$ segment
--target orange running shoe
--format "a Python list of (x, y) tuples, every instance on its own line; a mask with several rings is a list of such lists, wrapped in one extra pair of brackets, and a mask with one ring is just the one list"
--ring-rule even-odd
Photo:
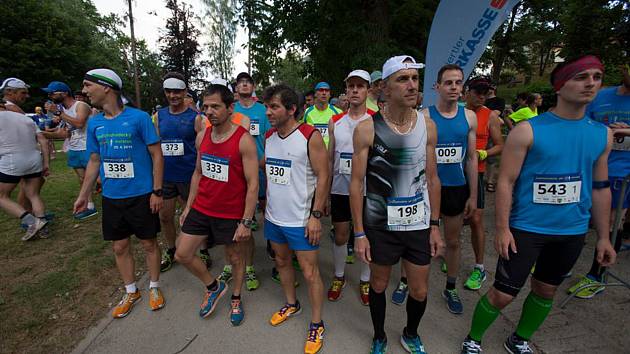
[(151, 310), (155, 311), (160, 309), (164, 307), (165, 305), (165, 301), (161, 291), (158, 287), (154, 287), (149, 290), (149, 294), (150, 298), (149, 298)]
[(345, 278), (342, 278), (334, 277), (331, 285), (329, 289), (327, 294), (329, 302), (330, 301), (338, 301), (341, 297), (342, 290), (345, 286), (346, 285)]
[(297, 315), (301, 312), (301, 306), (298, 300), (295, 305), (285, 304), (280, 310), (273, 314), (270, 320), (270, 325), (276, 326), (282, 323), (292, 316)]
[(128, 315), (133, 307), (133, 305), (141, 299), (141, 295), (139, 289), (134, 293), (124, 293), (123, 297), (119, 303), (115, 306), (112, 312), (112, 316), (115, 318), (122, 318)]
[(318, 353), (321, 349), (323, 345), (323, 334), (325, 330), (324, 326), (323, 321), (319, 324), (311, 323), (309, 329), (304, 351), (307, 354), (313, 354)]
[(370, 285), (369, 282), (365, 282), (361, 281), (359, 286), (360, 294), (360, 298), (362, 305), (367, 306), (369, 306), (369, 289)]

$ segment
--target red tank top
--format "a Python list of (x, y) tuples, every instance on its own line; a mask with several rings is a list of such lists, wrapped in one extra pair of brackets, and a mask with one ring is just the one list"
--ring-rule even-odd
[(226, 141), (218, 144), (213, 143), (211, 137), (212, 127), (207, 128), (199, 149), (201, 157), (201, 167), (202, 173), (196, 197), (192, 207), (204, 214), (213, 217), (228, 219), (241, 219), (244, 212), (247, 187), (239, 146), (241, 138), (248, 131), (238, 125), (235, 131)]
[[(482, 106), (476, 110), (477, 121), (476, 142), (476, 150), (484, 150), (487, 148), (489, 136), (489, 119), (491, 111), (490, 109), (484, 106)], [(484, 159), (484, 161), (478, 160), (478, 172), (485, 172), (486, 168), (486, 163)]]

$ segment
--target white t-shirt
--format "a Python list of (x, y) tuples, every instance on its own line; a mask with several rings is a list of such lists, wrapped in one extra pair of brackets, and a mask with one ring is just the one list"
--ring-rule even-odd
[(23, 114), (7, 111), (0, 111), (0, 172), (13, 176), (22, 176), (42, 171), (42, 157), (38, 147), (37, 134), (39, 131), (37, 126), (32, 119)]

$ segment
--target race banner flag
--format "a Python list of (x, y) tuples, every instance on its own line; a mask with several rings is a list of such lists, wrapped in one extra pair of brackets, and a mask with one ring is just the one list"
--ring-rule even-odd
[(498, 28), (508, 17), (512, 10), (519, 0), (478, 0), (472, 1), (450, 0), (441, 0), (433, 20), (430, 32), (425, 59), (424, 85), (423, 89), (424, 95), (423, 106), (427, 107), (437, 103), (437, 94), (433, 88), (437, 78), (437, 73), (442, 66), (448, 64), (456, 64), (463, 68), (465, 79), (471, 74), (482, 54), (485, 50), (490, 40)]

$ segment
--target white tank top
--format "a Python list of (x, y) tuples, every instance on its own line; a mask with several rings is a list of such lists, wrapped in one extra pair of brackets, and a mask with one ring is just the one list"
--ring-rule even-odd
[(302, 124), (285, 138), (280, 137), (275, 129), (268, 130), (266, 137), (265, 156), (267, 187), (266, 193), (267, 201), (265, 218), (278, 226), (293, 227), (302, 227), (306, 226), (310, 214), (312, 202), (314, 196), (317, 179), (313, 172), (309, 159), (308, 148), (308, 142), (316, 128), (307, 124)]
[[(356, 120), (352, 119), (347, 113), (340, 116), (333, 117), (334, 127), (333, 133), (335, 141), (334, 146), (333, 176), (331, 194), (349, 195), (349, 189), (351, 173), (353, 146), (353, 134), (356, 127), (360, 122), (371, 117), (368, 113)], [(338, 120), (334, 118), (339, 117)]]
[[(69, 126), (70, 137), (68, 140), (68, 149), (74, 151), (81, 151), (86, 150), (86, 133), (87, 121), (83, 128), (74, 128), (71, 124), (67, 123), (68, 128)], [(64, 113), (74, 118), (75, 118), (77, 114), (76, 110), (78, 105), (86, 103), (79, 101), (75, 101), (75, 103), (70, 107), (66, 109), (64, 107)]]

